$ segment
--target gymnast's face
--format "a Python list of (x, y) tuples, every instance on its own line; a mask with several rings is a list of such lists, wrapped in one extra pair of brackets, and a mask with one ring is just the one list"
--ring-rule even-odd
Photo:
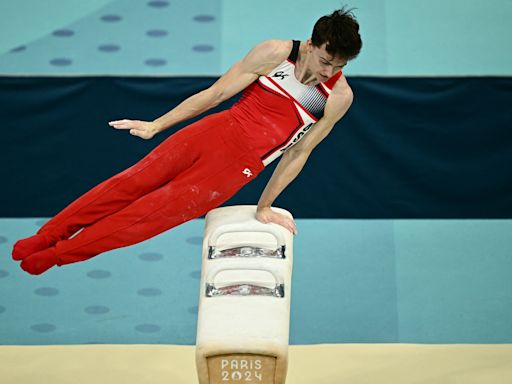
[(311, 56), (310, 67), (311, 72), (313, 73), (319, 82), (324, 82), (334, 75), (335, 73), (339, 71), (347, 64), (347, 60), (337, 57), (333, 57), (325, 50), (326, 42), (319, 47), (314, 46), (310, 40), (308, 40), (308, 51)]

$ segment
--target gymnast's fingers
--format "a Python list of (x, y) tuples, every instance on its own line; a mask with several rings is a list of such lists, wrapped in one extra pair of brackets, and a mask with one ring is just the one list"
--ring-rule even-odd
[(298, 232), (296, 224), (292, 219), (291, 221), (291, 226), (293, 235), (294, 234), (298, 234)]
[(298, 233), (295, 222), (293, 220), (289, 219), (288, 218), (289, 224), (288, 222), (290, 232), (295, 235)]
[(289, 218), (285, 216), (281, 215), (280, 215), (278, 220), (276, 220), (276, 223), (284, 227), (288, 230), (294, 235), (298, 233), (296, 229), (295, 223)]
[(118, 129), (138, 129), (138, 127), (137, 122), (132, 120), (124, 119), (125, 120), (112, 121), (108, 123), (111, 127)]

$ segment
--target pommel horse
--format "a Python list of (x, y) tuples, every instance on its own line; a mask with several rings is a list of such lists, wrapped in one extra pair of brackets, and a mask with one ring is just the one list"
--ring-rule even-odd
[[(232, 206), (214, 209), (207, 214), (205, 221), (205, 233), (202, 252), (202, 267), (196, 343), (196, 367), (200, 384), (285, 384), (288, 359), (291, 283), (293, 256), (293, 235), (283, 227), (276, 224), (262, 224), (255, 219), (256, 206)], [(275, 211), (293, 217), (287, 210), (272, 207)]]

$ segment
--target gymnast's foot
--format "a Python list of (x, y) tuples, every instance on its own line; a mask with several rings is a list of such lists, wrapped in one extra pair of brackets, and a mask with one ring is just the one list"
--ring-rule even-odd
[(57, 259), (55, 247), (52, 247), (35, 253), (29, 256), (24, 258), (21, 264), (21, 268), (30, 274), (37, 275), (41, 274), (57, 264)]
[(22, 260), (27, 257), (39, 251), (46, 249), (51, 246), (46, 238), (43, 235), (37, 234), (36, 235), (17, 241), (13, 247), (12, 256), (13, 260)]

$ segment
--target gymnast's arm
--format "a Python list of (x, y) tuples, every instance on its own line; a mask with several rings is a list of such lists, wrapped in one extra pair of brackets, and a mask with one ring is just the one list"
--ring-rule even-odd
[(294, 222), (286, 216), (273, 211), (270, 207), (279, 194), (289, 185), (301, 171), (313, 149), (328, 135), (334, 126), (343, 116), (348, 111), (353, 99), (353, 94), (343, 75), (336, 83), (327, 101), (324, 111), (324, 115), (307, 133), (299, 142), (285, 152), (263, 192), (258, 203), (256, 218), (263, 223), (268, 223), (272, 222), (283, 226), (288, 229), (291, 233), (296, 234), (297, 230)]
[(131, 134), (146, 139), (150, 139), (156, 134), (180, 122), (196, 116), (214, 107), (238, 93), (244, 89), (258, 78), (262, 74), (266, 73), (286, 58), (287, 50), (283, 48), (283, 41), (273, 40), (268, 40), (257, 45), (240, 61), (236, 63), (210, 87), (188, 98), (167, 113), (151, 122), (125, 119), (109, 122), (110, 126), (117, 129), (129, 129)]

